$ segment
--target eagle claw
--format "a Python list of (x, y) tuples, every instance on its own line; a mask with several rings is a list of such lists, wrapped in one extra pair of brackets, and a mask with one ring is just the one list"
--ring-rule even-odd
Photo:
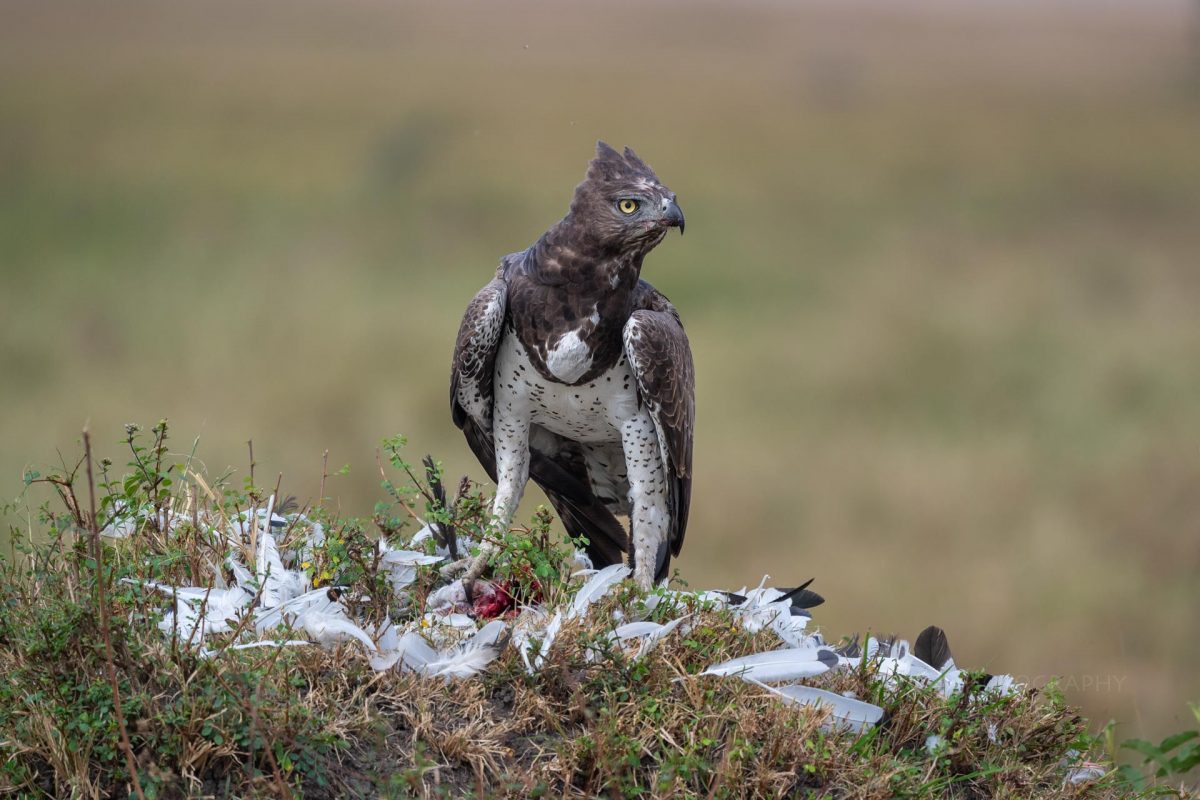
[(485, 552), (473, 557), (468, 557), (449, 563), (441, 568), (440, 573), (443, 577), (451, 578), (460, 575), (464, 585), (469, 585), (481, 576), (487, 567), (489, 554)]
[(452, 578), (465, 571), (471, 563), (472, 559), (468, 557), (451, 562), (441, 567), (439, 571), (441, 577)]

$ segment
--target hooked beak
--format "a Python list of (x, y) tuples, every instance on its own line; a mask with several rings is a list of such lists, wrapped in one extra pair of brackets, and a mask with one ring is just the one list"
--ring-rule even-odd
[(683, 213), (677, 204), (672, 200), (664, 213), (663, 220), (663, 224), (669, 227), (679, 227), (682, 236), (684, 231), (685, 223), (685, 219)]

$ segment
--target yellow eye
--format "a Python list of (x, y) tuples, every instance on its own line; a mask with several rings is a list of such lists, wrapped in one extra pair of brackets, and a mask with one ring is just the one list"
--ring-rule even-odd
[(631, 199), (623, 199), (618, 202), (618, 207), (621, 213), (628, 215), (634, 213), (638, 207), (638, 201)]

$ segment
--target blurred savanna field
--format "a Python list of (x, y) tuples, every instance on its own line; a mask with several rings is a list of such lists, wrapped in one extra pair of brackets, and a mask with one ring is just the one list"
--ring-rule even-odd
[(680, 307), (697, 357), (699, 415), (692, 520), (679, 570), (696, 588), (816, 579), (829, 601), (816, 616), (831, 637), (867, 629), (913, 635), (930, 622), (946, 627), (961, 665), (1007, 671), (1041, 684), (1053, 675), (1097, 723), (1116, 717), (1119, 736), (1159, 737), (1192, 721), (1185, 702), (1200, 700), (1200, 6), (1177, 3), (817, 3), (396, 4), (380, 2), (39, 3), (21, 0), (0, 6), (0, 496), (17, 496), (23, 470), (71, 458), (86, 419), (103, 454), (123, 464), (123, 423), (171, 420), (177, 452), (197, 451), (211, 473), (246, 469), (251, 438), (260, 481), (315, 499), (329, 449), (329, 493), (345, 514), (367, 517), (381, 494), (374, 450), (385, 435), (406, 433), (414, 456), (434, 452), (452, 474), (486, 479), (448, 417), (446, 374), (460, 312), (503, 254), (524, 248), (563, 213), (598, 138), (635, 148), (678, 195), (689, 229), (652, 253), (643, 273)]

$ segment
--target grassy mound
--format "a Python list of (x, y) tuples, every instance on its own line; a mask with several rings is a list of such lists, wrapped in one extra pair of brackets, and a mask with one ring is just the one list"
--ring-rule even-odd
[[(697, 675), (715, 662), (780, 647), (772, 632), (749, 633), (728, 609), (691, 599), (694, 624), (641, 658), (612, 642), (614, 617), (632, 618), (647, 596), (625, 583), (606, 596), (589, 616), (564, 623), (541, 669), (532, 675), (510, 646), (477, 678), (447, 681), (392, 669), (376, 673), (357, 644), (225, 650), (247, 630), (245, 624), (208, 642), (210, 653), (158, 626), (168, 602), (139, 584), (203, 585), (224, 562), (226, 542), (213, 536), (211, 520), (236, 520), (263, 508), (270, 493), (249, 479), (241, 485), (195, 472), (189, 459), (176, 464), (167, 455), (165, 423), (146, 439), (129, 429), (130, 472), (118, 480), (86, 455), (74, 467), (26, 480), (52, 485), (59, 500), (46, 503), (3, 561), (5, 593), (0, 608), (0, 793), (39, 797), (187, 796), (776, 797), (1118, 797), (1131, 792), (1117, 772), (1072, 784), (1069, 769), (1101, 744), (1055, 691), (1026, 688), (1009, 695), (986, 693), (981, 676), (968, 676), (962, 691), (949, 697), (916, 681), (883, 679), (870, 663), (821, 675), (808, 683), (876, 703), (886, 710), (882, 723), (859, 734), (833, 725), (821, 709), (784, 704), (761, 687), (738, 679)], [(338, 586), (359, 619), (420, 625), (425, 597), (444, 581), (433, 567), (421, 569), (404, 598), (393, 593), (380, 563), (378, 540), (404, 542), (407, 514), (439, 522), (451, 531), (484, 531), (486, 499), (465, 481), (448, 500), (435, 464), (416, 471), (402, 459), (399, 439), (384, 443), (390, 462), (410, 483), (404, 487), (383, 476), (387, 497), (370, 520), (345, 519), (308, 507), (302, 519), (321, 522), (326, 539), (302, 564), (312, 582)], [(579, 589), (565, 564), (572, 547), (549, 536), (546, 516), (502, 541), (496, 571), (518, 602), (560, 603)], [(100, 536), (123, 524), (124, 538)]]

